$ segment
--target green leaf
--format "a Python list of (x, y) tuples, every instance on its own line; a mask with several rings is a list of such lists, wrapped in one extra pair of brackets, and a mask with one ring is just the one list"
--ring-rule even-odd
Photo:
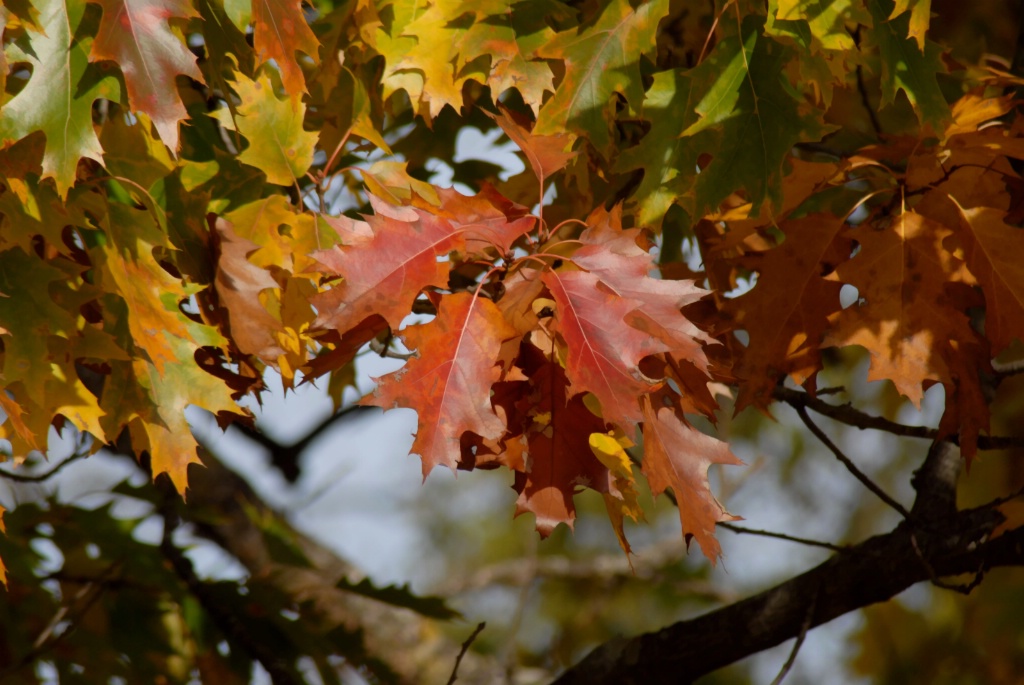
[(533, 133), (537, 135), (553, 135), (568, 130), (588, 137), (598, 151), (607, 157), (611, 151), (612, 95), (618, 92), (632, 108), (639, 109), (644, 97), (640, 66), (641, 57), (653, 55), (658, 24), (668, 12), (669, 0), (652, 0), (635, 8), (626, 0), (613, 0), (601, 13), (596, 22), (581, 31), (574, 29), (560, 33), (549, 43), (538, 50), (537, 54), (543, 58), (565, 60), (565, 75), (554, 94), (541, 109)]
[[(777, 207), (781, 202), (781, 166), (796, 142), (818, 140), (830, 130), (822, 121), (821, 113), (815, 113), (784, 86), (782, 73), (787, 62), (793, 58), (793, 50), (763, 36), (757, 39), (764, 19), (752, 15), (743, 21), (743, 43), (733, 39), (723, 40), (715, 49), (721, 73), (720, 79), (727, 79), (726, 87), (718, 87), (717, 78), (708, 91), (718, 93), (717, 98), (704, 98), (706, 117), (719, 121), (720, 144), (710, 152), (714, 158), (698, 176), (695, 186), (697, 213), (713, 210), (731, 193), (742, 188), (753, 205), (753, 214), (767, 198)], [(737, 58), (744, 67), (743, 79), (732, 112), (727, 114), (719, 104), (731, 101)], [(709, 58), (712, 67), (700, 73), (701, 77), (713, 76), (715, 62)], [(706, 128), (702, 125), (690, 127), (686, 134)]]
[(82, 0), (37, 0), (42, 26), (42, 31), (28, 30), (29, 43), (24, 50), (16, 42), (7, 53), (10, 63), (26, 62), (32, 67), (32, 75), (23, 89), (11, 100), (0, 105), (0, 145), (5, 147), (37, 131), (45, 133), (46, 143), (42, 164), (43, 178), (55, 179), (59, 196), (63, 198), (74, 183), (79, 160), (84, 157), (102, 163), (103, 150), (93, 129), (92, 106), (97, 98), (120, 101), (120, 89), (116, 78), (89, 63), (88, 54), (93, 41), (88, 36), (92, 23), (86, 13), (86, 3)]
[(922, 124), (931, 124), (936, 131), (941, 131), (943, 124), (950, 118), (950, 109), (938, 85), (937, 74), (946, 72), (941, 59), (941, 47), (930, 41), (925, 41), (923, 51), (915, 38), (911, 38), (911, 22), (921, 18), (912, 12), (904, 13), (890, 20), (890, 16), (896, 11), (893, 0), (869, 0), (868, 4), (875, 26), (866, 33), (867, 41), (878, 48), (881, 66), (882, 106), (893, 103), (898, 90), (902, 90), (913, 106)]
[(679, 131), (698, 122), (691, 79), (685, 71), (667, 71), (655, 74), (653, 83), (648, 92), (644, 107), (644, 117), (651, 122), (651, 128), (638, 145), (623, 151), (616, 164), (616, 171), (623, 172), (642, 168), (644, 175), (634, 194), (639, 225), (658, 228), (670, 207), (691, 190), (696, 177), (698, 158), (702, 150), (715, 140), (709, 132), (686, 136), (679, 136)]

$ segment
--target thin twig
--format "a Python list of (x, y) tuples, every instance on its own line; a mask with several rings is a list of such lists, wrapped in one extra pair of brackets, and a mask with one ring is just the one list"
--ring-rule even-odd
[(862, 69), (859, 64), (856, 68), (856, 78), (858, 91), (863, 105), (868, 114), (872, 127), (877, 136), (882, 136), (882, 128), (876, 113), (870, 103), (869, 96), (864, 82)]
[(886, 493), (857, 467), (829, 438), (809, 417), (804, 406), (795, 406), (794, 408), (803, 422), (814, 435), (821, 441), (848, 470), (857, 479), (869, 490), (905, 518), (909, 518), (910, 514), (902, 505)]
[(449, 679), (446, 685), (453, 685), (457, 679), (457, 672), (463, 658), (474, 641), (478, 636), (486, 627), (486, 622), (480, 622), (476, 628), (464, 642), (454, 664), (453, 670)]
[(777, 532), (748, 528), (725, 522), (718, 522), (717, 526), (738, 534), (747, 534), (778, 539), (810, 546), (819, 547), (842, 553), (848, 552), (852, 549), (848, 546), (799, 537)]
[[(56, 645), (59, 641), (75, 630), (75, 620), (85, 614), (103, 594), (107, 587), (102, 581), (103, 577), (109, 575), (121, 565), (118, 561), (105, 569), (100, 578), (85, 583), (67, 603), (61, 605), (48, 623), (33, 642), (32, 648), (15, 663), (0, 671), (0, 681), (16, 673), (33, 662)], [(58, 634), (53, 633), (64, 620), (69, 622), (69, 626)]]
[(88, 452), (75, 452), (63, 461), (57, 464), (48, 471), (41, 474), (33, 475), (25, 475), (13, 473), (0, 469), (0, 476), (16, 482), (31, 483), (35, 483), (42, 482), (54, 476), (67, 466), (72, 463), (88, 456)]
[[(849, 403), (834, 405), (803, 392), (780, 386), (773, 391), (774, 398), (795, 407), (803, 406), (813, 410), (817, 413), (842, 423), (856, 428), (877, 430), (901, 437), (908, 437), (932, 440), (937, 440), (940, 436), (938, 429), (922, 426), (912, 426), (895, 422), (885, 418), (865, 413), (855, 408)], [(1010, 436), (987, 436), (983, 435), (978, 437), (977, 445), (979, 450), (996, 450), (1017, 447), (1024, 447), (1024, 437)], [(949, 436), (948, 439), (955, 444), (959, 444), (959, 436)]]
[(798, 653), (802, 645), (811, 626), (820, 588), (817, 588), (813, 595), (797, 638), (788, 658), (779, 673), (773, 681), (771, 685), (780, 685), (794, 664)]

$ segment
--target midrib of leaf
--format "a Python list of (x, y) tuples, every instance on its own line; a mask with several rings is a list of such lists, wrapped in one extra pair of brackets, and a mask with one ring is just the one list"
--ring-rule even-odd
[(129, 32), (132, 38), (132, 42), (146, 75), (146, 79), (151, 85), (154, 88), (158, 87), (149, 69), (148, 61), (144, 58), (136, 28), (137, 22), (130, 9), (128, 4), (128, 0), (121, 1), (121, 7), (114, 19), (116, 22), (122, 13), (127, 14), (130, 28)]
[[(606, 37), (599, 50), (594, 53), (584, 73), (585, 79), (580, 83), (592, 83), (592, 73), (597, 69), (598, 63), (605, 63), (601, 59), (616, 33), (633, 18), (637, 15), (635, 10), (620, 21), (615, 27), (605, 30)], [(576, 91), (570, 100), (568, 110), (570, 113), (575, 110), (577, 99), (582, 96), (584, 90), (590, 91), (592, 89), (580, 87)], [(572, 43), (574, 45), (589, 40), (590, 37), (580, 37)]]
[[(277, 147), (281, 155), (289, 174), (292, 179), (294, 184), (299, 184), (293, 170), (291, 161), (287, 153), (287, 148), (283, 143), (277, 126), (271, 126), (270, 128), (273, 133), (273, 140)], [(302, 131), (300, 121), (300, 134)], [(296, 150), (296, 155), (299, 153)]]
[[(584, 320), (580, 315), (575, 307), (564, 286), (561, 279), (556, 271), (551, 271), (552, 275), (556, 278), (564, 298), (571, 313), (576, 326), (584, 340), (586, 348), (590, 351), (592, 357), (603, 360), (606, 364), (614, 366), (616, 360), (611, 360), (597, 351), (591, 343), (583, 325), (580, 322)], [(603, 380), (608, 387), (612, 387), (612, 382), (605, 374), (603, 365), (598, 365), (600, 369), (600, 373)]]
[[(460, 356), (461, 348), (465, 339), (468, 326), (470, 320), (478, 298), (476, 293), (474, 293), (464, 319), (461, 321), (461, 328), (457, 344), (454, 352), (451, 358), (445, 362), (449, 367), (445, 377), (444, 389), (440, 406), (443, 408), (447, 403), (451, 386), (451, 380), (452, 376), (455, 372), (457, 366), (455, 362)], [(436, 443), (438, 433), (435, 433), (434, 443)]]
[(260, 0), (270, 21), (273, 26), (274, 33), (280, 44), (284, 45), (286, 44), (278, 26), (273, 12), (271, 9), (269, 0)]
[(743, 60), (745, 71), (745, 78), (748, 82), (753, 99), (753, 116), (755, 117), (760, 135), (758, 137), (762, 152), (762, 157), (763, 181), (766, 188), (769, 184), (768, 161), (767, 156), (767, 147), (765, 141), (765, 131), (763, 123), (760, 116), (759, 105), (759, 98), (752, 78), (750, 74), (750, 64), (746, 52), (743, 37), (742, 17), (741, 17), (738, 4), (735, 4), (737, 23), (740, 40), (740, 54)]

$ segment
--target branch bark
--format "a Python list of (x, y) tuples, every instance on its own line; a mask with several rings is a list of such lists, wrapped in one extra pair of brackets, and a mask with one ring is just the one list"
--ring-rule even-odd
[(926, 580), (947, 587), (937, 579), (967, 573), (975, 574), (975, 583), (990, 567), (1024, 565), (1024, 526), (991, 539), (991, 533), (1004, 518), (992, 505), (958, 512), (955, 505), (955, 485), (961, 464), (957, 448), (946, 441), (935, 441), (913, 481), (917, 494), (910, 516), (889, 533), (874, 537), (835, 555), (817, 567), (750, 598), (655, 632), (629, 638), (618, 638), (601, 645), (554, 681), (558, 685), (573, 685), (685, 683), (799, 635), (806, 625), (813, 628), (847, 613), (893, 597), (915, 584)]
[[(819, 596), (809, 625), (813, 628), (854, 610), (887, 600), (919, 582), (931, 579), (932, 572), (938, 576), (977, 573), (998, 566), (1024, 564), (1024, 529), (1016, 529), (993, 540), (986, 539), (1001, 518), (993, 509), (979, 509), (958, 514), (943, 533), (927, 533), (905, 522), (888, 534), (875, 537), (831, 558), (812, 570), (750, 598), (691, 620), (679, 622), (658, 632), (604, 643), (553, 682), (559, 685), (572, 685), (685, 683), (797, 636), (816, 592)], [(913, 540), (921, 543), (919, 556)]]
[[(344, 578), (356, 583), (363, 578), (361, 572), (329, 549), (292, 527), (281, 515), (264, 502), (241, 477), (207, 452), (203, 454), (204, 468), (191, 468), (186, 504), (180, 508), (181, 517), (195, 526), (198, 533), (214, 542), (236, 558), (252, 575), (272, 584), (302, 607), (305, 619), (314, 621), (325, 632), (340, 626), (362, 641), (365, 659), (356, 661), (374, 671), (384, 670), (389, 683), (443, 682), (449, 675), (452, 661), (459, 652), (459, 643), (448, 640), (438, 629), (429, 627), (426, 620), (409, 610), (391, 606), (339, 588), (337, 583)], [(302, 568), (275, 561), (269, 550), (265, 537), (254, 521), (267, 516), (275, 518), (274, 525), (287, 530), (312, 567)], [(486, 656), (469, 651), (460, 665), (460, 682), (488, 684), (499, 670)]]

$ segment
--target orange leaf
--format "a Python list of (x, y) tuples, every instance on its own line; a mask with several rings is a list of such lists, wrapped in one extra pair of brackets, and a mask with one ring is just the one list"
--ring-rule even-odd
[(285, 89), (294, 100), (306, 91), (304, 76), (295, 56), (296, 50), (305, 53), (314, 63), (318, 62), (320, 44), (303, 15), (299, 0), (252, 0), (252, 16), (254, 23), (254, 46), (259, 62), (275, 61), (281, 72), (282, 81)]
[(513, 142), (522, 150), (541, 184), (552, 174), (562, 169), (577, 153), (572, 151), (566, 152), (565, 149), (573, 142), (573, 137), (566, 133), (551, 135), (533, 135), (527, 127), (525, 118), (501, 107), (499, 116), (490, 115), (499, 125)]
[(555, 328), (566, 344), (566, 374), (571, 383), (570, 395), (589, 391), (598, 398), (605, 419), (620, 426), (629, 435), (641, 417), (638, 396), (657, 388), (656, 384), (641, 373), (638, 364), (643, 357), (665, 351), (665, 346), (650, 335), (628, 325), (626, 318), (643, 303), (622, 297), (603, 284), (595, 274), (578, 271), (548, 271), (541, 276), (556, 302)]
[(438, 464), (455, 469), (460, 457), (460, 438), (468, 430), (486, 439), (500, 439), (506, 426), (493, 409), (490, 396), (491, 386), (499, 379), (500, 369), (496, 364), (502, 342), (515, 336), (515, 332), (505, 321), (496, 305), (489, 300), (464, 292), (443, 297), (436, 319), (426, 324), (409, 326), (400, 334), (404, 343), (418, 353), (401, 369), (380, 379), (374, 393), (365, 397), (361, 403), (385, 408), (404, 407), (417, 409), (419, 426), (411, 452), (422, 456), (424, 477)]
[(739, 520), (736, 516), (730, 515), (711, 493), (707, 477), (707, 469), (713, 464), (743, 465), (741, 461), (731, 453), (727, 444), (697, 430), (682, 421), (671, 409), (663, 407), (655, 411), (649, 398), (643, 399), (644, 436), (644, 452), (642, 471), (648, 480), (652, 493), (656, 496), (671, 487), (675, 496), (684, 535), (696, 539), (706, 557), (714, 564), (721, 555), (721, 548), (714, 536), (715, 524), (720, 521)]
[(448, 221), (413, 208), (404, 208), (394, 211), (392, 216), (381, 214), (378, 207), (378, 213), (366, 218), (373, 231), (373, 238), (350, 246), (338, 246), (314, 253), (314, 257), (323, 265), (325, 273), (342, 276), (345, 280), (310, 300), (320, 313), (315, 325), (334, 328), (343, 333), (353, 328), (366, 318), (375, 314), (382, 316), (394, 331), (398, 329), (422, 289), (429, 286), (444, 288), (448, 285), (449, 262), (438, 262), (438, 258), (464, 245), (464, 235), (455, 232)]

